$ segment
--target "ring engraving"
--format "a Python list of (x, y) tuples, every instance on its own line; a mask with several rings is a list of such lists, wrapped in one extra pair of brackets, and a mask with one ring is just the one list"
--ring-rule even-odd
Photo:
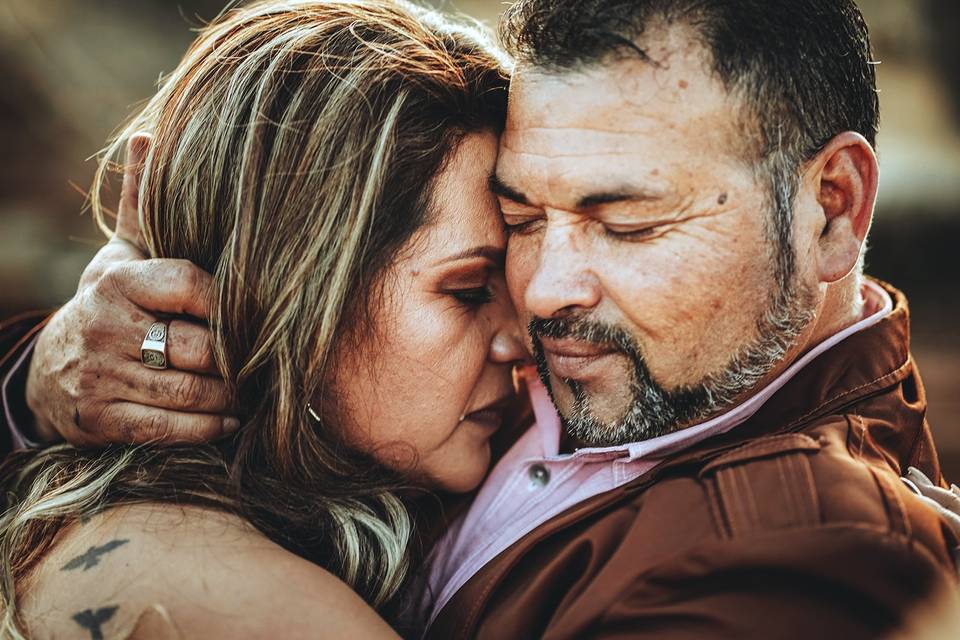
[(167, 328), (165, 324), (160, 322), (155, 322), (150, 327), (146, 335), (146, 340), (155, 341), (160, 341), (162, 342), (166, 340), (166, 336)]
[(167, 369), (167, 336), (168, 328), (166, 324), (162, 322), (155, 322), (149, 327), (141, 347), (141, 361), (144, 366), (153, 369)]

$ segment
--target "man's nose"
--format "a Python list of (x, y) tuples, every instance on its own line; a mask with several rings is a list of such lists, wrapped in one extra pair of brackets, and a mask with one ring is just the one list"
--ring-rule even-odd
[(600, 302), (600, 288), (595, 276), (585, 263), (585, 259), (578, 241), (578, 229), (571, 226), (558, 226), (546, 231), (540, 250), (539, 261), (525, 292), (524, 301), (528, 313), (543, 318), (567, 315), (581, 309), (591, 309)]

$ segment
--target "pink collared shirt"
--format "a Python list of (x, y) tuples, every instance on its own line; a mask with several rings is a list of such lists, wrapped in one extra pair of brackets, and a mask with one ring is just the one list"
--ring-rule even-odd
[(547, 392), (534, 371), (528, 369), (525, 374), (536, 421), (494, 467), (467, 512), (455, 522), (435, 546), (426, 560), (427, 585), (420, 603), (421, 612), (430, 624), (456, 592), (487, 563), (538, 526), (580, 502), (623, 485), (647, 472), (667, 456), (688, 448), (710, 437), (724, 433), (744, 422), (757, 412), (769, 398), (812, 360), (851, 335), (876, 324), (893, 310), (893, 303), (889, 295), (873, 282), (865, 281), (863, 293), (866, 301), (863, 319), (820, 343), (797, 360), (779, 376), (741, 404), (727, 412), (700, 424), (657, 438), (613, 447), (580, 449), (571, 454), (560, 454), (561, 423)]

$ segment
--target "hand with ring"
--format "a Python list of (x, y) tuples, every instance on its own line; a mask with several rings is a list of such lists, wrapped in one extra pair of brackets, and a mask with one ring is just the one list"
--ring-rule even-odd
[[(36, 422), (35, 436), (47, 441), (62, 439), (79, 446), (97, 446), (112, 442), (139, 443), (158, 440), (173, 443), (208, 441), (237, 430), (239, 423), (230, 413), (226, 386), (216, 367), (207, 326), (211, 276), (186, 260), (146, 259), (139, 245), (136, 175), (129, 171), (124, 177), (116, 233), (84, 271), (76, 295), (53, 316), (38, 338), (28, 374), (26, 398)], [(130, 165), (137, 167), (148, 139), (135, 137), (129, 147)]]

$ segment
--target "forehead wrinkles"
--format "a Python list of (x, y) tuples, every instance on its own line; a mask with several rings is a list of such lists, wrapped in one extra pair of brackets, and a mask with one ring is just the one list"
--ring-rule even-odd
[(502, 149), (518, 155), (543, 156), (554, 158), (580, 158), (588, 156), (605, 156), (632, 155), (651, 141), (651, 132), (658, 124), (652, 120), (649, 127), (641, 130), (605, 130), (593, 127), (572, 126), (568, 127), (527, 127), (520, 129), (506, 129), (501, 140)]
[(607, 153), (613, 155), (627, 152), (653, 140), (662, 143), (673, 135), (716, 137), (717, 132), (725, 135), (725, 145), (730, 145), (730, 133), (739, 127), (740, 100), (731, 95), (705, 62), (703, 48), (681, 30), (668, 30), (668, 37), (654, 38), (655, 64), (632, 57), (608, 59), (601, 63), (566, 71), (552, 71), (529, 67), (518, 69), (513, 77), (504, 146), (518, 153), (536, 153), (537, 148), (551, 148), (556, 156)]

